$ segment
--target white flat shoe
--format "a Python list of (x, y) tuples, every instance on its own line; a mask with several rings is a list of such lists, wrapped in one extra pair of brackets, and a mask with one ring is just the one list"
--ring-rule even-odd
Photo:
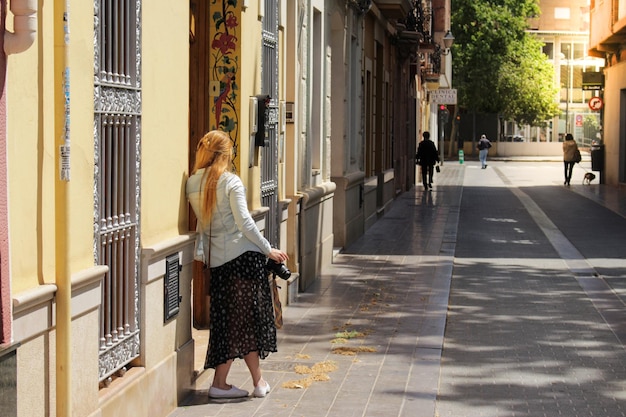
[(265, 383), (262, 386), (260, 382), (255, 388), (253, 392), (253, 396), (259, 398), (265, 397), (270, 391), (270, 385), (265, 381), (263, 380), (261, 381)]
[(239, 398), (246, 397), (249, 395), (248, 391), (240, 389), (233, 385), (230, 389), (226, 390), (211, 386), (209, 390), (209, 394), (208, 394), (210, 398)]

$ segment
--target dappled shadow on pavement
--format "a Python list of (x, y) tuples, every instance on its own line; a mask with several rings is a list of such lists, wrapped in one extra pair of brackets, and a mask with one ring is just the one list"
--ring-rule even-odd
[(571, 274), (563, 270), (559, 260), (526, 260), (479, 261), (456, 259), (444, 349), (438, 409), (441, 416), (511, 416), (515, 415), (622, 416), (626, 407), (626, 353)]

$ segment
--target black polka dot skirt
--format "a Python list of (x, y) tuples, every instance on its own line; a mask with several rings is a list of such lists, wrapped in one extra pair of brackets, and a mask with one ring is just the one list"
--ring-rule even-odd
[(258, 252), (246, 252), (237, 258), (211, 270), (210, 299), (210, 329), (209, 342), (204, 368), (213, 368), (231, 359), (242, 358), (250, 352), (257, 351), (261, 359), (265, 359), (270, 353), (277, 351), (276, 330), (274, 321), (271, 291), (265, 266), (268, 257)]

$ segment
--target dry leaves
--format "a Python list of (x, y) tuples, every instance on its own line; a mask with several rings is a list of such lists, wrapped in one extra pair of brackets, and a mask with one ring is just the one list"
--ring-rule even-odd
[(302, 389), (307, 388), (314, 382), (322, 382), (330, 380), (330, 378), (327, 373), (332, 372), (339, 369), (334, 361), (325, 361), (317, 363), (310, 367), (303, 365), (296, 365), (294, 369), (297, 374), (304, 374), (308, 375), (307, 377), (297, 380), (288, 381), (282, 384), (282, 388), (293, 389)]
[[(282, 384), (282, 387), (288, 389), (304, 389), (309, 387), (315, 382), (322, 382), (330, 380), (328, 373), (332, 372), (338, 369), (337, 364), (333, 361), (326, 361), (317, 363), (311, 367), (304, 365), (296, 365), (293, 370), (300, 375), (308, 375), (300, 379), (288, 381)], [(332, 344), (348, 344), (351, 339), (364, 339), (371, 331), (363, 331), (351, 330), (351, 323), (347, 322), (340, 328), (335, 328), (336, 333), (334, 337), (331, 341)], [(330, 351), (334, 354), (349, 356), (355, 356), (359, 353), (368, 353), (377, 352), (376, 348), (368, 346), (342, 346), (340, 347), (335, 347)], [(377, 306), (380, 297), (380, 293), (374, 291), (368, 306), (362, 305), (359, 310), (365, 311), (371, 306)], [(310, 359), (310, 355), (299, 354), (297, 359)]]
[(371, 353), (373, 352), (377, 352), (377, 348), (366, 346), (359, 346), (357, 347), (337, 347), (332, 349), (332, 353), (347, 356), (353, 356), (358, 353), (365, 352)]

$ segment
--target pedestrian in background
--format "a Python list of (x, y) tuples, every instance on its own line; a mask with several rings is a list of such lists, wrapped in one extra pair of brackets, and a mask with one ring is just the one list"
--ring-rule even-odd
[(226, 133), (219, 131), (210, 131), (200, 140), (197, 147), (193, 172), (186, 184), (186, 194), (200, 225), (199, 230), (205, 240), (205, 265), (210, 268), (210, 338), (204, 368), (214, 368), (215, 372), (208, 396), (212, 398), (236, 398), (248, 396), (248, 392), (226, 382), (234, 358), (243, 358), (250, 372), (254, 386), (253, 397), (264, 397), (270, 390), (269, 384), (263, 380), (259, 361), (277, 350), (276, 332), (271, 292), (266, 269), (267, 257), (281, 264), (289, 258), (285, 252), (272, 248), (259, 231), (248, 210), (245, 191), (242, 181), (237, 175), (227, 171), (232, 162), (232, 141)]
[(479, 159), (481, 163), (481, 168), (484, 169), (487, 167), (487, 159), (489, 147), (490, 149), (492, 145), (491, 143), (487, 138), (485, 134), (482, 134), (477, 146), (477, 148), (479, 151)]
[(431, 189), (432, 187), (434, 168), (435, 164), (440, 161), (439, 155), (436, 147), (433, 141), (430, 140), (430, 133), (426, 130), (423, 134), (423, 140), (419, 143), (416, 155), (416, 164), (420, 165), (421, 169), (422, 181), (425, 189)]
[(580, 155), (578, 147), (576, 143), (572, 134), (568, 133), (565, 137), (562, 147), (563, 151), (564, 171), (565, 178), (564, 185), (569, 186), (572, 175), (574, 164), (581, 161), (576, 157)]

